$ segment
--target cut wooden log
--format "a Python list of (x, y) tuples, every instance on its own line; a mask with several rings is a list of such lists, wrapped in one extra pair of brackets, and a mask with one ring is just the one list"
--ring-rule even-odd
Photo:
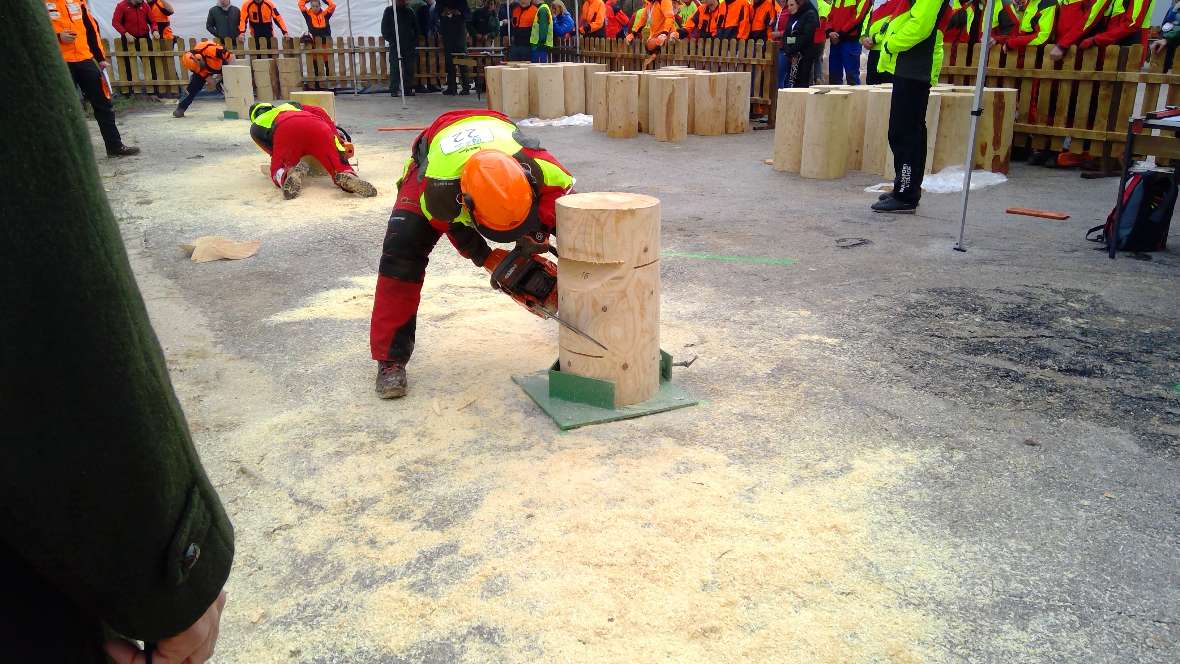
[(595, 131), (606, 132), (608, 127), (609, 109), (607, 98), (607, 81), (612, 74), (607, 71), (598, 71), (590, 74), (590, 93), (589, 100), (591, 113), (593, 117), (592, 127)]
[(484, 70), (487, 98), (487, 109), (504, 113), (502, 81), (501, 72), (507, 67), (501, 66), (487, 66)]
[(639, 76), (635, 74), (623, 73), (613, 73), (608, 75), (607, 90), (606, 96), (609, 106), (608, 115), (607, 135), (613, 138), (632, 138), (638, 135)]
[(726, 94), (727, 86), (725, 74), (709, 73), (696, 74), (695, 86), (694, 133), (703, 136), (717, 136), (725, 133), (726, 104)]
[(529, 68), (520, 68), (514, 67), (501, 70), (501, 81), (503, 113), (511, 118), (520, 119), (529, 117)]
[(941, 103), (939, 121), (932, 166), (933, 172), (938, 172), (949, 166), (961, 166), (965, 163), (970, 137), (972, 93), (944, 92), (941, 96)]
[(1007, 174), (1009, 170), (1018, 90), (1010, 88), (985, 88), (982, 103), (983, 112), (979, 119), (975, 149), (974, 168)]
[(885, 170), (887, 156), (890, 151), (888, 143), (888, 126), (892, 92), (891, 88), (876, 86), (869, 94), (866, 115), (864, 137), (862, 152), (862, 171), (868, 173), (882, 174)]
[(802, 156), (800, 175), (810, 179), (839, 179), (846, 174), (848, 158), (848, 113), (852, 95), (849, 91), (829, 90), (807, 96), (804, 126)]
[(688, 88), (688, 81), (686, 77), (656, 76), (650, 82), (649, 104), (652, 115), (652, 134), (657, 141), (681, 142), (687, 136), (688, 108), (687, 92)]
[(254, 58), (250, 62), (255, 88), (255, 96), (258, 101), (273, 101), (277, 99), (280, 88), (277, 78), (277, 71), (273, 59), (267, 58)]
[(563, 65), (546, 65), (529, 66), (529, 108), (531, 116), (543, 119), (552, 119), (561, 117), (565, 115), (565, 103)]
[(843, 89), (852, 94), (849, 105), (848, 156), (848, 171), (858, 171), (862, 169), (865, 128), (868, 103), (871, 86), (863, 85), (847, 86)]
[(774, 144), (773, 165), (775, 170), (796, 173), (800, 173), (803, 145), (803, 138), (807, 98), (815, 93), (807, 88), (785, 88), (778, 91)]
[(592, 79), (593, 73), (606, 71), (608, 66), (604, 63), (580, 63), (583, 70), (583, 74), (585, 89), (585, 113), (593, 115), (595, 107), (594, 92)]
[(725, 75), (727, 84), (726, 101), (725, 132), (729, 134), (745, 133), (749, 128), (749, 118), (751, 107), (752, 72), (727, 72)]
[(614, 383), (616, 408), (642, 402), (654, 396), (659, 389), (660, 207), (659, 199), (636, 193), (581, 193), (561, 197), (557, 202), (558, 295), (560, 316), (606, 346), (606, 350), (563, 327), (559, 329), (559, 370)]
[(297, 102), (301, 104), (318, 106), (324, 110), (334, 122), (336, 118), (334, 99), (334, 93), (331, 91), (296, 91), (291, 93), (290, 97), (290, 101)]
[(237, 113), (240, 119), (249, 119), (248, 115), (249, 109), (255, 102), (252, 77), (252, 71), (250, 65), (222, 65), (222, 76), (225, 98), (226, 110)]
[(564, 115), (586, 114), (586, 94), (585, 69), (580, 63), (567, 63), (562, 66), (564, 99)]

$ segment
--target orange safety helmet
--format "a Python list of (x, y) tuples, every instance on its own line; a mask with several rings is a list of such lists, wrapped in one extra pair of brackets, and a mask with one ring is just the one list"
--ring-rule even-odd
[(540, 222), (535, 210), (536, 186), (534, 179), (521, 162), (502, 151), (491, 149), (483, 149), (472, 155), (464, 166), (460, 179), (460, 183), (464, 204), (472, 215), (476, 228), (484, 237), (497, 242), (510, 242), (540, 230)]
[(650, 54), (658, 53), (668, 39), (668, 34), (659, 34), (661, 35), (654, 36), (648, 39), (646, 43), (646, 51)]

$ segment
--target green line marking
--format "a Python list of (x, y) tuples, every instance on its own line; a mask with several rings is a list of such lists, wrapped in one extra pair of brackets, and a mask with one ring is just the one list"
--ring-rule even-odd
[(797, 263), (797, 259), (766, 257), (723, 255), (710, 253), (698, 252), (663, 251), (661, 256), (672, 258), (685, 258), (754, 264), (788, 266)]
[(1177, 383), (1173, 385), (1173, 389), (1176, 393), (1180, 394), (1180, 382)]

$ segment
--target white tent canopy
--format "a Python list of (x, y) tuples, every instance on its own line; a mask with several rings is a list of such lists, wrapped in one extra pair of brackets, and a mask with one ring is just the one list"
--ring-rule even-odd
[[(175, 12), (172, 18), (173, 31), (177, 36), (201, 38), (210, 36), (205, 27), (209, 9), (216, 4), (216, 0), (170, 0)], [(351, 0), (352, 29), (356, 36), (380, 36), (380, 23), (385, 8), (389, 3), (385, 0)], [(113, 38), (118, 37), (110, 24), (118, 0), (88, 0), (87, 4), (99, 24), (104, 37)], [(298, 9), (298, 0), (273, 0), (284, 19), (292, 36), (297, 37), (307, 32), (306, 25)], [(338, 7), (331, 21), (334, 36), (348, 37), (347, 1), (337, 0)], [(243, 0), (233, 0), (233, 5), (240, 7)]]

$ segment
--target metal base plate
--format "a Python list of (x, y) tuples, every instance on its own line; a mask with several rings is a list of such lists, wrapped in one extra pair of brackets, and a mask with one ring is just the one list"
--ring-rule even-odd
[(563, 373), (553, 368), (511, 378), (564, 431), (588, 425), (629, 419), (695, 405), (700, 402), (670, 381), (671, 356), (662, 353), (660, 388), (652, 398), (644, 402), (619, 408), (613, 408), (614, 384), (609, 382)]

